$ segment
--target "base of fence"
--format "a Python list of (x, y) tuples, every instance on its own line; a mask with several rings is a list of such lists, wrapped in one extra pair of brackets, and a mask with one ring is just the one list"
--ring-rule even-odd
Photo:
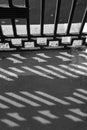
[(64, 42), (64, 36), (63, 38), (49, 39), (51, 38), (47, 39), (49, 38), (40, 38), (29, 40), (13, 39), (10, 40), (12, 41), (6, 41), (5, 43), (1, 43), (0, 41), (0, 52), (7, 51), (24, 51), (29, 50), (27, 51), (42, 50), (50, 50), (61, 49), (76, 48), (81, 48), (86, 47), (87, 43), (86, 42), (86, 38), (84, 37), (77, 38), (79, 37), (68, 38), (70, 39), (67, 41), (66, 38)]

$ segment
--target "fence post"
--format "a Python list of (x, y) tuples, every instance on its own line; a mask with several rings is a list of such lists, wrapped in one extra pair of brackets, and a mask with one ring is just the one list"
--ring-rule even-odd
[(87, 15), (87, 6), (86, 8), (82, 19), (81, 26), (79, 32), (79, 37), (81, 35), (86, 21)]
[(30, 33), (30, 22), (29, 9), (30, 7), (29, 0), (25, 0), (25, 9), (26, 7), (28, 11), (27, 12), (27, 30), (28, 40), (32, 39), (31, 38)]
[(60, 9), (61, 4), (61, 0), (57, 0), (56, 7), (55, 17), (54, 22), (54, 32), (53, 36), (54, 34), (53, 39), (57, 38), (56, 37), (57, 33), (57, 27), (59, 19)]
[(78, 0), (73, 0), (72, 3), (70, 12), (69, 16), (67, 29), (66, 34), (67, 35), (69, 35), (70, 29), (72, 22), (72, 21), (74, 14), (75, 9), (77, 1)]
[(43, 36), (44, 28), (44, 19), (45, 15), (44, 17), (45, 13), (45, 0), (41, 0), (41, 12), (40, 21), (41, 27), (40, 32), (41, 36)]
[(4, 37), (3, 32), (0, 24), (0, 34), (1, 42), (4, 42)]
[[(12, 18), (11, 19), (13, 30), (14, 36), (18, 37), (17, 36), (16, 29), (15, 20), (16, 19)], [(11, 8), (14, 8), (12, 1), (13, 0), (8, 0), (9, 4), (10, 9)]]

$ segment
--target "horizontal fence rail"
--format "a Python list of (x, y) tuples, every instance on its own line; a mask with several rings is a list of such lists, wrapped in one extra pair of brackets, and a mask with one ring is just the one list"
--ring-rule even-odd
[[(33, 27), (35, 27), (35, 25), (31, 25), (30, 22), (30, 5), (29, 0), (25, 0), (25, 6), (23, 7), (18, 7), (14, 6), (12, 0), (8, 0), (9, 7), (0, 7), (0, 19), (10, 19), (11, 23), (11, 25), (2, 25), (2, 22), (0, 25), (0, 50), (23, 50), (30, 49), (28, 50), (39, 49), (46, 49), (55, 48), (59, 48), (63, 47), (63, 48), (79, 46), (86, 45), (86, 41), (87, 33), (85, 32), (83, 32), (83, 30), (86, 24), (87, 12), (87, 6), (86, 8), (83, 15), (82, 20), (79, 27), (79, 31), (77, 32), (74, 31), (72, 34), (71, 30), (73, 23), (72, 23), (75, 12), (76, 5), (78, 1), (79, 0), (72, 0), (71, 8), (69, 14), (68, 20), (66, 28), (66, 31), (61, 33), (59, 32), (58, 31), (58, 27), (62, 25), (60, 23), (59, 25), (59, 20), (61, 5), (61, 0), (57, 0), (56, 5), (54, 21), (54, 23), (53, 25), (45, 25), (44, 20), (45, 22), (45, 16), (46, 0), (40, 0), (40, 25), (36, 25), (38, 26), (39, 34), (32, 34), (32, 29), (34, 33)], [(16, 20), (18, 19), (22, 19), (26, 20), (26, 25), (17, 25)], [(49, 30), (49, 26), (50, 26), (50, 30), (49, 33), (45, 33), (45, 29), (48, 30)], [(19, 35), (18, 32), (18, 27), (20, 31), (21, 29), (21, 33)], [(8, 32), (6, 33), (5, 34), (5, 29)], [(25, 33), (22, 32), (25, 30)], [(78, 26), (74, 27), (77, 28), (77, 27)], [(53, 28), (53, 33), (52, 31)], [(65, 26), (65, 23), (64, 24)]]

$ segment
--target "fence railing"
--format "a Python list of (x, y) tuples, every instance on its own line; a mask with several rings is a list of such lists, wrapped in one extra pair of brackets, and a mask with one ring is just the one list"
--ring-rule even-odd
[[(16, 50), (33, 49), (44, 49), (66, 47), (66, 48), (69, 47), (80, 45), (85, 45), (86, 41), (86, 37), (87, 33), (84, 33), (83, 30), (84, 27), (86, 22), (87, 14), (87, 6), (85, 9), (84, 16), (83, 14), (82, 20), (80, 24), (79, 32), (77, 34), (76, 32), (72, 33), (71, 33), (70, 29), (71, 31), (72, 22), (75, 11), (76, 5), (78, 1), (79, 0), (72, 0), (71, 8), (70, 11), (68, 19), (67, 28), (65, 33), (58, 33), (59, 18), (61, 5), (61, 0), (57, 0), (55, 12), (55, 15), (53, 27), (53, 33), (48, 32), (50, 33), (45, 34), (44, 31), (45, 23), (44, 25), (45, 13), (45, 1), (47, 0), (41, 0), (41, 4), (40, 9), (41, 7), (40, 14), (40, 34), (36, 35), (31, 34), (30, 16), (29, 14), (30, 14), (29, 6), (30, 6), (29, 0), (25, 0), (25, 6), (23, 7), (17, 7), (13, 5), (12, 0), (8, 0), (9, 6), (10, 7), (0, 7), (0, 19), (9, 19), (11, 20), (11, 24), (13, 35), (11, 35), (5, 34), (1, 23), (0, 28), (0, 50), (13, 50), (18, 49)], [(26, 32), (27, 32), (24, 36), (23, 34), (18, 35), (17, 30), (17, 26), (15, 20), (17, 19), (26, 19)], [(10, 30), (8, 28), (8, 34)]]

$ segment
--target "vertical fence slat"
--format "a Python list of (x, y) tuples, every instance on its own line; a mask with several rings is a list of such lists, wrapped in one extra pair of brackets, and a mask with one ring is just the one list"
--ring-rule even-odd
[[(15, 19), (19, 18), (22, 19), (26, 19), (27, 24), (26, 25), (27, 31), (26, 29), (27, 33), (27, 36), (25, 38), (27, 37), (28, 40), (31, 40), (32, 38), (41, 37), (41, 36), (44, 37), (44, 26), (45, 22), (44, 24), (45, 14), (45, 2), (46, 2), (45, 0), (41, 0), (40, 7), (41, 8), (40, 11), (41, 11), (40, 14), (40, 37), (39, 35), (35, 37), (35, 36), (30, 34), (30, 12), (29, 7), (30, 9), (30, 4), (29, 0), (25, 0), (25, 7), (15, 7), (15, 4), (14, 6), (12, 0), (8, 0), (9, 5), (9, 9), (5, 8), (7, 9), (4, 8), (4, 9), (5, 10), (1, 9), (0, 13), (5, 15), (1, 15), (0, 19), (1, 18), (4, 19), (6, 18), (11, 20), (12, 24), (12, 28), (14, 35), (13, 37), (9, 36), (6, 38), (16, 38), (21, 37), (19, 38), (24, 38), (24, 36), (22, 37), (23, 36), (18, 36), (17, 33)], [(61, 1), (63, 0), (57, 0), (56, 3), (55, 17), (54, 20), (54, 30), (53, 35), (50, 35), (50, 33), (46, 36), (53, 38), (53, 40), (57, 40), (55, 39), (59, 36), (60, 37), (64, 36), (68, 37), (66, 36), (72, 36), (72, 34), (70, 34), (70, 31), (74, 16), (76, 7), (76, 4), (78, 0), (72, 0), (71, 7), (69, 14), (68, 23), (66, 33), (63, 34), (57, 33), (57, 31), (59, 23), (59, 19), (61, 6)], [(80, 34), (73, 34), (73, 36), (77, 36), (79, 38), (81, 36), (86, 35), (87, 34), (83, 34), (83, 29), (86, 21), (87, 15), (87, 6), (83, 15), (80, 28), (79, 33)], [(4, 42), (6, 37), (3, 32), (2, 27), (0, 24), (0, 36), (1, 42), (5, 43)], [(16, 15), (16, 9), (18, 13)], [(40, 46), (43, 47), (43, 46), (44, 45)], [(6, 13), (3, 13), (4, 12)]]
[[(16, 19), (11, 18), (12, 25), (13, 29), (14, 36), (17, 37), (16, 27), (15, 20)], [(12, 1), (13, 0), (8, 0), (9, 6), (10, 8), (14, 8)]]
[(69, 35), (70, 30), (72, 22), (72, 21), (74, 14), (77, 1), (78, 0), (73, 0), (72, 3), (70, 12), (68, 20), (68, 24), (67, 28), (66, 35)]
[(0, 24), (0, 36), (1, 42), (4, 42), (4, 37), (3, 32)]
[(54, 34), (53, 38), (55, 39), (57, 34), (57, 27), (59, 19), (60, 9), (61, 4), (61, 0), (57, 0), (56, 7), (55, 15), (54, 24), (54, 32), (53, 36)]
[(29, 0), (25, 0), (25, 9), (26, 7), (28, 11), (27, 12), (27, 19), (26, 17), (27, 25), (27, 30), (28, 40), (30, 40), (30, 18), (29, 11), (30, 5), (29, 4)]
[(45, 11), (45, 0), (41, 0), (41, 8), (40, 6), (41, 9), (40, 20), (40, 24), (41, 28), (40, 26), (40, 32), (41, 36), (43, 36), (44, 28), (44, 23)]
[(79, 36), (83, 34), (82, 33), (86, 20), (87, 16), (87, 6), (86, 8), (82, 19), (81, 26), (79, 32)]

